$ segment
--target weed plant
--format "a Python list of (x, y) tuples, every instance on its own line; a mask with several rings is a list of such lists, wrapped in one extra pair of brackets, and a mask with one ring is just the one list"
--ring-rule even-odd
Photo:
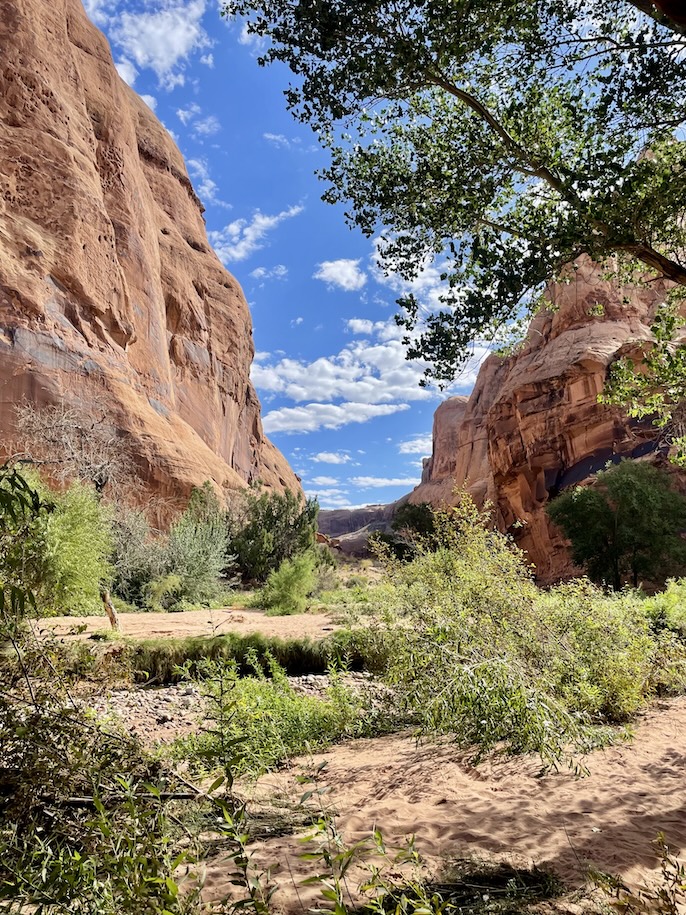
[[(285, 671), (268, 651), (265, 655), (266, 673), (256, 653), (250, 652), (247, 659), (252, 669), (251, 675), (242, 677), (235, 662), (205, 660), (194, 666), (201, 690), (209, 701), (209, 716), (213, 724), (207, 731), (177, 741), (175, 754), (210, 770), (230, 768), (236, 775), (256, 776), (276, 767), (290, 757), (323, 748), (346, 737), (367, 736), (373, 728), (370, 708), (351, 690), (344, 686), (335, 668), (329, 668), (330, 684), (323, 699), (297, 692), (290, 684)], [(184, 673), (191, 673), (188, 665)]]

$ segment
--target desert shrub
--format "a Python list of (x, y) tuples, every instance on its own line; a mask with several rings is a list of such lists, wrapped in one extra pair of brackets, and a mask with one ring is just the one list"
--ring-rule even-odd
[(316, 500), (304, 498), (289, 491), (284, 493), (266, 492), (259, 494), (251, 491), (243, 495), (240, 502), (234, 506), (229, 518), (229, 551), (235, 558), (236, 567), (245, 580), (264, 582), (271, 571), (276, 570), (285, 560), (311, 550), (315, 544), (316, 524), (318, 505)]
[(102, 612), (100, 589), (112, 579), (109, 559), (111, 548), (110, 519), (108, 510), (101, 504), (92, 488), (77, 482), (62, 492), (51, 492), (35, 473), (24, 474), (27, 484), (37, 493), (44, 508), (29, 517), (5, 518), (6, 544), (0, 557), (0, 580), (28, 587), (34, 595), (38, 611), (43, 613), (94, 614)]
[(667, 582), (667, 586), (665, 590), (646, 600), (645, 605), (648, 614), (654, 628), (658, 632), (669, 630), (673, 632), (681, 639), (686, 640), (686, 579), (672, 579)]
[(686, 497), (673, 490), (668, 474), (650, 464), (627, 460), (598, 474), (591, 485), (565, 491), (547, 506), (549, 516), (560, 527), (571, 542), (574, 561), (597, 583), (606, 583), (618, 591), (627, 578), (637, 588), (641, 578), (658, 580), (686, 569), (686, 544), (679, 534), (686, 526)]
[(289, 757), (325, 747), (338, 740), (368, 733), (369, 725), (365, 723), (363, 703), (343, 686), (334, 671), (326, 698), (317, 698), (299, 693), (292, 688), (282, 667), (267, 653), (268, 677), (256, 657), (249, 657), (253, 670), (252, 676), (241, 677), (234, 662), (203, 661), (197, 668), (201, 690), (209, 699), (209, 713), (213, 725), (207, 732), (184, 739), (177, 744), (177, 753), (209, 768), (226, 767), (227, 762), (236, 774), (258, 775), (277, 766)]
[(168, 610), (176, 606), (179, 602), (183, 586), (182, 579), (178, 574), (170, 573), (147, 583), (144, 590), (144, 597), (146, 608), (154, 612), (160, 612)]
[(161, 576), (164, 562), (163, 542), (159, 535), (153, 531), (144, 513), (120, 507), (116, 513), (112, 522), (113, 550), (111, 561), (113, 569), (112, 592), (122, 600), (139, 608), (146, 604), (146, 589), (150, 584)]
[(654, 639), (644, 604), (636, 594), (608, 596), (588, 582), (578, 582), (542, 593), (535, 585), (522, 555), (504, 535), (488, 528), (488, 517), (465, 498), (448, 516), (437, 514), (437, 549), (422, 549), (410, 564), (389, 560), (388, 584), (377, 592), (385, 607), (385, 647), (388, 654), (388, 676), (406, 713), (425, 731), (451, 732), (459, 742), (487, 751), (501, 741), (509, 751), (535, 750), (552, 761), (564, 754), (566, 744), (596, 739), (587, 727), (592, 723), (623, 721), (634, 712), (662, 677), (660, 644)]
[(187, 509), (171, 527), (163, 553), (163, 568), (167, 577), (174, 576), (180, 580), (175, 593), (177, 600), (184, 600), (192, 604), (211, 602), (227, 586), (223, 577), (229, 561), (228, 550), (228, 536), (224, 517), (217, 500), (209, 484), (205, 484), (202, 488), (196, 488), (193, 492)]
[(285, 615), (301, 613), (305, 610), (308, 596), (314, 591), (317, 578), (315, 571), (315, 557), (311, 551), (286, 560), (275, 570), (269, 573), (266, 584), (254, 597), (254, 605), (264, 608), (269, 615)]
[(628, 592), (608, 595), (584, 579), (541, 592), (537, 599), (536, 611), (540, 618), (540, 644), (545, 651), (541, 661), (551, 689), (571, 710), (583, 712), (597, 720), (622, 721), (634, 714), (651, 691), (654, 678), (656, 645), (644, 603), (638, 595)]

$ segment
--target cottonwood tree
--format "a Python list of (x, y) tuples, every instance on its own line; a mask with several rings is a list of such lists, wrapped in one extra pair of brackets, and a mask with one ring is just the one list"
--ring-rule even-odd
[(570, 489), (553, 500), (546, 508), (550, 518), (560, 527), (571, 542), (574, 562), (585, 569), (591, 579), (619, 590), (627, 575), (635, 588), (642, 577), (654, 580), (682, 573), (686, 567), (686, 543), (680, 535), (686, 527), (686, 498), (673, 490), (668, 475), (657, 468), (642, 462), (623, 461), (618, 465), (598, 474), (592, 485)]
[(285, 62), (296, 78), (285, 92), (288, 107), (297, 118), (312, 125), (332, 159), (322, 176), (329, 184), (324, 200), (348, 203), (347, 221), (377, 241), (379, 266), (411, 283), (432, 263), (439, 266), (443, 282), (438, 308), (429, 308), (410, 292), (401, 299), (398, 321), (407, 331), (408, 357), (428, 359), (427, 379), (447, 383), (462, 365), (474, 340), (493, 338), (507, 321), (535, 307), (550, 280), (560, 279), (582, 252), (632, 278), (660, 277), (686, 286), (684, 209), (686, 205), (686, 144), (681, 142), (686, 114), (686, 21), (682, 3), (612, 0), (375, 0), (231, 0), (224, 13), (245, 17), (248, 34), (269, 39), (259, 63)]

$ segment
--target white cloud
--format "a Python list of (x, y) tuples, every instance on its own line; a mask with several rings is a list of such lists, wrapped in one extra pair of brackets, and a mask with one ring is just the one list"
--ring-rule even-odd
[(271, 279), (280, 280), (285, 280), (288, 275), (288, 268), (282, 264), (276, 264), (273, 268), (259, 267), (255, 268), (249, 275), (253, 278), (259, 280), (267, 280)]
[(420, 387), (419, 382), (423, 375), (425, 363), (406, 361), (403, 343), (392, 338), (398, 328), (379, 322), (373, 326), (376, 340), (355, 340), (344, 347), (338, 354), (320, 357), (311, 362), (286, 357), (254, 368), (252, 377), (257, 388), (263, 392), (281, 395), (298, 403), (306, 401), (322, 402), (339, 399), (362, 403), (388, 403), (401, 400), (429, 400), (437, 396), (432, 390)]
[(353, 477), (350, 482), (353, 486), (364, 489), (369, 488), (384, 487), (407, 486), (416, 486), (419, 482), (416, 477), (400, 478), (388, 478), (368, 476)]
[(344, 452), (320, 452), (311, 456), (310, 460), (314, 462), (338, 465), (347, 463), (351, 461), (350, 455)]
[(196, 103), (192, 103), (186, 108), (181, 108), (176, 111), (177, 116), (186, 127), (193, 119), (199, 116), (202, 112), (201, 107)]
[(263, 248), (266, 235), (285, 220), (297, 216), (305, 209), (301, 206), (293, 206), (286, 210), (273, 216), (262, 214), (259, 210), (255, 212), (250, 222), (244, 219), (238, 219), (229, 224), (222, 230), (209, 232), (208, 237), (218, 256), (225, 265), (231, 262), (245, 260), (255, 252)]
[(321, 429), (337, 429), (352, 423), (362, 423), (380, 416), (385, 416), (409, 409), (409, 404), (374, 404), (349, 402), (340, 404), (310, 403), (300, 407), (278, 409), (267, 414), (262, 421), (266, 434), (272, 434), (278, 432), (312, 432)]
[(115, 19), (111, 20), (111, 38), (139, 68), (150, 68), (156, 73), (161, 84), (170, 89), (183, 83), (183, 75), (175, 70), (184, 63), (193, 52), (210, 46), (211, 42), (201, 24), (208, 0), (167, 0), (163, 8), (153, 12), (132, 12), (125, 10), (118, 13)]
[(111, 15), (119, 0), (84, 0), (84, 5), (87, 13), (90, 18), (96, 25), (103, 26), (107, 25)]
[(433, 447), (433, 440), (431, 434), (425, 434), (400, 443), (398, 449), (401, 454), (415, 454), (426, 455), (431, 454)]
[(157, 106), (157, 99), (153, 96), (145, 94), (140, 96), (144, 102), (145, 102), (152, 111), (155, 111)]
[(138, 72), (132, 62), (125, 58), (123, 58), (115, 64), (116, 69), (120, 77), (131, 87), (133, 88)]
[(312, 277), (321, 280), (331, 286), (335, 286), (345, 291), (360, 291), (367, 281), (367, 274), (359, 268), (360, 259), (340, 259), (321, 262)]
[(301, 316), (299, 316), (292, 320), (291, 321), (291, 326), (295, 327), (300, 325), (304, 322), (304, 318)]
[(210, 175), (208, 163), (205, 159), (194, 158), (187, 160), (187, 166), (197, 192), (199, 196), (204, 202), (231, 209), (231, 205), (220, 199), (218, 195), (218, 187)]
[(193, 130), (194, 134), (204, 136), (212, 136), (221, 130), (221, 123), (215, 115), (210, 115), (202, 119), (197, 120), (193, 122)]
[(288, 148), (291, 144), (287, 137), (281, 134), (276, 134), (265, 132), (263, 134), (263, 138), (272, 144), (280, 148)]
[(329, 486), (337, 486), (339, 482), (338, 479), (332, 477), (326, 476), (318, 476), (312, 478), (310, 482), (311, 486), (325, 487)]
[(208, 53), (200, 57), (200, 63), (212, 69), (214, 68), (214, 58), (212, 53)]

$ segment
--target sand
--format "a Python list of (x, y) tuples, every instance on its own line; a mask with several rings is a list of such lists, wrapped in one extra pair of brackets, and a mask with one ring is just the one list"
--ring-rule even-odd
[[(230, 632), (242, 634), (259, 632), (266, 636), (284, 639), (306, 637), (322, 640), (337, 628), (326, 614), (301, 614), (293, 616), (271, 617), (260, 611), (241, 607), (230, 607), (221, 609), (188, 611), (177, 613), (119, 613), (121, 632), (123, 636), (139, 639), (218, 635)], [(61, 638), (72, 639), (86, 638), (96, 632), (111, 630), (106, 616), (97, 616), (66, 616), (41, 619), (38, 624), (41, 629), (50, 629)]]
[[(476, 855), (505, 861), (518, 867), (535, 864), (553, 869), (571, 887), (583, 886), (587, 865), (621, 876), (633, 886), (660, 873), (657, 855), (651, 843), (662, 830), (676, 855), (686, 846), (686, 792), (684, 784), (686, 697), (657, 703), (636, 722), (635, 739), (594, 753), (585, 759), (590, 775), (580, 778), (568, 771), (541, 775), (540, 761), (532, 758), (503, 759), (472, 767), (468, 755), (445, 743), (417, 746), (411, 734), (350, 742), (306, 760), (296, 760), (289, 772), (265, 777), (256, 789), (259, 796), (285, 793), (296, 799), (305, 790), (295, 777), (325, 762), (321, 782), (330, 789), (324, 800), (338, 811), (337, 824), (349, 843), (364, 838), (374, 826), (380, 827), (388, 844), (399, 846), (412, 834), (430, 872), (439, 873), (447, 861)], [(286, 874), (276, 900), (287, 912), (301, 909), (294, 886), (316, 866), (297, 857), (303, 846), (295, 837), (269, 839), (255, 847), (255, 864), (265, 866), (279, 860)], [(206, 891), (215, 899), (228, 890), (227, 865), (219, 859), (209, 864)], [(300, 899), (309, 906), (316, 898), (316, 890), (299, 887)]]

